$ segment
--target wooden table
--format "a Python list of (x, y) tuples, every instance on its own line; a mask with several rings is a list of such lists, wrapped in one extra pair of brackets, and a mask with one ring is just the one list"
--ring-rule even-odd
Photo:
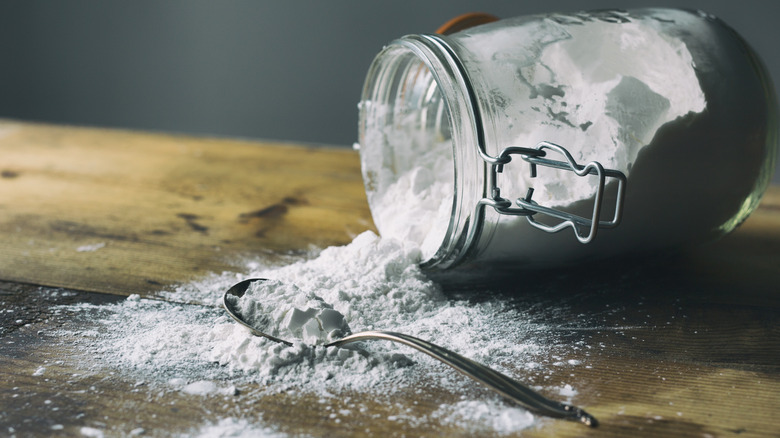
[[(84, 373), (86, 365), (67, 360), (74, 355), (75, 344), (46, 336), (49, 327), (75, 323), (67, 312), (54, 312), (55, 305), (74, 303), (115, 303), (131, 293), (152, 296), (155, 292), (226, 270), (241, 270), (237, 260), (246, 255), (272, 257), (311, 248), (348, 243), (355, 234), (373, 227), (362, 186), (357, 153), (347, 149), (127, 132), (0, 121), (0, 435), (78, 436), (83, 432), (118, 437), (143, 430), (147, 436), (170, 436), (188, 432), (205, 421), (239, 413), (249, 398), (266, 423), (286, 433), (337, 436), (435, 435), (468, 436), (469, 432), (451, 424), (443, 425), (428, 416), (440, 403), (457, 400), (459, 394), (433, 383), (427, 396), (411, 391), (394, 401), (420, 422), (390, 421), (391, 408), (379, 401), (337, 423), (330, 414), (341, 407), (282, 393), (251, 399), (252, 387), (231, 398), (194, 398), (176, 391), (148, 394), (117, 373)], [(624, 325), (621, 331), (593, 329), (588, 335), (590, 345), (599, 346), (589, 358), (590, 367), (576, 370), (579, 392), (573, 401), (598, 417), (602, 425), (594, 430), (573, 423), (551, 420), (524, 433), (533, 436), (780, 436), (780, 333), (780, 189), (772, 187), (760, 207), (735, 234), (699, 250), (663, 260), (634, 261), (618, 267), (620, 274), (596, 271), (534, 279), (526, 298), (541, 307), (564, 301), (580, 315), (599, 315), (605, 326)], [(515, 293), (511, 288), (493, 284), (490, 294)], [(78, 251), (99, 244), (99, 251)], [(35, 374), (46, 363), (45, 377)]]

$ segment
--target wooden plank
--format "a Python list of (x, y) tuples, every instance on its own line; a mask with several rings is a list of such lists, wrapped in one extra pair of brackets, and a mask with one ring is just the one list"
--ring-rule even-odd
[(125, 294), (149, 292), (213, 272), (235, 269), (245, 254), (304, 251), (313, 246), (322, 247), (349, 242), (354, 235), (372, 227), (361, 180), (358, 155), (353, 151), (333, 148), (180, 137), (166, 135), (5, 122), (0, 122), (0, 235), (4, 236), (0, 254), (0, 275), (1, 279), (84, 290)]
[[(569, 280), (557, 278), (523, 292), (532, 295), (523, 300), (539, 308), (570, 308), (572, 313), (559, 312), (548, 323), (552, 326), (578, 326), (570, 321), (574, 316), (596, 318), (598, 325), (579, 329), (563, 339), (572, 359), (588, 364), (573, 371), (567, 367), (551, 367), (543, 374), (517, 370), (524, 381), (543, 387), (575, 381), (579, 392), (573, 401), (583, 405), (602, 422), (594, 431), (573, 423), (545, 419), (539, 427), (522, 433), (526, 436), (759, 436), (773, 436), (780, 424), (774, 412), (780, 387), (778, 308), (749, 305), (710, 303), (709, 296), (683, 282), (675, 286), (676, 272), (668, 270), (640, 288), (635, 281), (600, 278), (576, 295), (556, 287)], [(433, 415), (441, 403), (454, 403), (462, 396), (489, 399), (494, 395), (464, 378), (460, 392), (421, 375), (419, 384), (385, 395), (380, 392), (335, 394), (326, 400), (302, 392), (272, 391), (260, 384), (240, 384), (237, 395), (191, 396), (165, 385), (166, 374), (142, 376), (103, 367), (91, 360), (82, 336), (64, 336), (53, 329), (66, 328), (69, 333), (95, 333), (100, 317), (53, 310), (53, 305), (83, 302), (96, 304), (116, 302), (117, 296), (0, 283), (2, 307), (21, 320), (13, 330), (1, 337), (0, 374), (0, 426), (12, 427), (21, 435), (42, 435), (58, 424), (70, 434), (77, 435), (81, 427), (95, 428), (111, 436), (141, 428), (154, 436), (174, 436), (192, 431), (225, 417), (294, 434), (353, 436), (367, 436), (367, 430), (378, 436), (421, 436), (426, 435), (469, 436), (472, 425), (445, 423)], [(491, 290), (490, 294), (517, 295), (515, 289)], [(553, 353), (538, 360), (548, 363), (556, 361)]]

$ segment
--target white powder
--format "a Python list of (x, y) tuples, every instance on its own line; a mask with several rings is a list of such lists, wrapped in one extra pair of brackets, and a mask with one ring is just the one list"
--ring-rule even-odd
[(96, 438), (100, 438), (104, 437), (104, 434), (102, 430), (90, 427), (81, 427), (80, 432), (82, 436)]
[(559, 393), (562, 396), (570, 398), (576, 395), (577, 393), (575, 389), (569, 384), (565, 384), (564, 386), (560, 388)]
[[(534, 423), (534, 418), (532, 414), (519, 408), (509, 406), (499, 402), (463, 401), (450, 405), (443, 405), (431, 416), (438, 419), (444, 424), (454, 425), (467, 429), (471, 429), (475, 432), (502, 434), (510, 434), (528, 428), (529, 425)], [(474, 424), (480, 425), (475, 429)]]
[(308, 344), (322, 344), (339, 339), (351, 332), (343, 315), (317, 295), (300, 290), (295, 284), (282, 282), (275, 280), (252, 282), (243, 296), (239, 298), (234, 295), (227, 295), (227, 301), (238, 313), (244, 321), (256, 329), (278, 338), (300, 340)]
[[(338, 349), (313, 346), (324, 338), (302, 339), (283, 327), (292, 308), (307, 314), (307, 309), (332, 310), (343, 316), (343, 330), (387, 329), (419, 337), (455, 351), (523, 381), (546, 373), (573, 351), (559, 350), (556, 329), (536, 321), (557, 311), (540, 316), (517, 307), (504, 299), (467, 302), (448, 298), (436, 284), (428, 280), (417, 267), (421, 252), (416, 247), (365, 232), (347, 246), (327, 248), (315, 257), (280, 267), (267, 267), (256, 261), (247, 263), (246, 274), (227, 273), (213, 276), (160, 295), (190, 304), (144, 299), (134, 295), (116, 305), (102, 306), (79, 305), (68, 308), (99, 315), (94, 330), (71, 333), (96, 367), (122, 371), (129, 381), (139, 381), (151, 390), (160, 386), (195, 396), (243, 397), (235, 388), (247, 384), (261, 392), (287, 390), (318, 395), (326, 399), (341, 393), (364, 394), (367, 401), (379, 395), (390, 396), (397, 390), (431, 384), (464, 396), (457, 404), (441, 406), (435, 413), (422, 418), (409, 418), (405, 408), (399, 408), (398, 421), (452, 423), (471, 431), (492, 430), (498, 433), (515, 432), (538, 423), (535, 417), (521, 409), (512, 407), (471, 381), (429, 357), (399, 345), (384, 341), (365, 342)], [(246, 297), (258, 298), (259, 306), (248, 309), (268, 314), (267, 324), (281, 324), (276, 333), (295, 343), (290, 347), (255, 336), (227, 316), (217, 305), (225, 291), (235, 283), (251, 276), (278, 280), (247, 291)], [(227, 436), (241, 429), (244, 419), (212, 419), (201, 431), (203, 436)], [(554, 395), (561, 391), (554, 386), (540, 389)]]
[[(237, 391), (235, 386), (231, 385), (226, 387), (220, 387), (215, 381), (200, 380), (185, 385), (181, 388), (181, 392), (192, 395), (209, 395), (213, 394), (236, 395)], [(173, 380), (168, 382), (174, 385), (180, 382)]]
[(281, 433), (269, 427), (260, 427), (245, 420), (241, 420), (230, 418), (226, 418), (207, 425), (199, 430), (187, 435), (196, 438), (279, 438), (286, 437), (288, 434)]
[(93, 252), (98, 250), (106, 246), (106, 242), (99, 242), (101, 243), (97, 243), (89, 245), (85, 245), (77, 247), (76, 250), (78, 252)]
[[(379, 142), (361, 150), (362, 154), (381, 152), (384, 156), (382, 169), (364, 170), (364, 177), (373, 180), (370, 184), (376, 189), (366, 191), (375, 224), (381, 235), (404, 241), (416, 242), (422, 252), (422, 258), (427, 259), (434, 255), (445, 236), (452, 211), (454, 188), (454, 169), (452, 159), (452, 144), (450, 140), (430, 141), (413, 137), (416, 125), (410, 121), (402, 121), (391, 126), (373, 127), (380, 138), (363, 139), (368, 142)], [(391, 141), (390, 147), (396, 155), (389, 161), (387, 147), (379, 147), (386, 141)], [(389, 110), (375, 105), (374, 112)], [(399, 126), (409, 128), (399, 130)]]
[[(616, 169), (627, 175), (640, 150), (651, 143), (659, 128), (689, 113), (700, 113), (706, 106), (705, 97), (695, 71), (692, 56), (683, 41), (665, 34), (644, 21), (636, 20), (618, 25), (588, 20), (576, 25), (564, 26), (543, 22), (498, 32), (473, 35), (463, 42), (486, 62), (492, 61), (498, 87), (511, 93), (502, 95), (507, 105), (502, 110), (513, 117), (507, 122), (513, 145), (532, 147), (541, 141), (549, 141), (563, 146), (582, 164), (597, 160), (606, 168)], [(534, 187), (536, 200), (552, 206), (563, 206), (592, 197), (596, 189), (595, 178), (582, 178), (571, 172), (541, 172), (533, 180), (525, 166), (508, 165), (501, 179), (505, 195), (515, 198), (523, 196), (527, 187)], [(517, 44), (519, 40), (536, 41), (538, 45), (523, 55), (517, 50), (527, 48)], [(563, 156), (552, 156), (553, 159), (563, 160)]]

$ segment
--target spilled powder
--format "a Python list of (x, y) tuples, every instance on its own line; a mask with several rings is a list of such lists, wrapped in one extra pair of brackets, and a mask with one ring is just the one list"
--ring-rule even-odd
[[(93, 366), (116, 370), (146, 383), (197, 396), (243, 397), (236, 388), (248, 384), (270, 393), (284, 391), (330, 398), (346, 392), (364, 394), (366, 399), (432, 384), (463, 397), (456, 403), (443, 405), (423, 418), (410, 418), (407, 409), (400, 407), (396, 420), (414, 424), (426, 421), (452, 425), (473, 431), (489, 431), (500, 434), (513, 433), (538, 424), (539, 419), (523, 409), (511, 405), (440, 363), (407, 347), (384, 341), (369, 341), (339, 349), (316, 346), (343, 333), (377, 329), (396, 331), (431, 341), (523, 381), (549, 373), (554, 368), (576, 369), (580, 364), (569, 357), (585, 345), (562, 347), (554, 328), (544, 323), (544, 315), (532, 314), (504, 299), (463, 301), (449, 296), (419, 271), (420, 249), (367, 231), (345, 246), (325, 248), (316, 257), (300, 260), (285, 266), (267, 266), (255, 260), (247, 263), (244, 274), (224, 273), (159, 294), (162, 299), (149, 300), (134, 295), (117, 304), (97, 306), (81, 304), (67, 309), (98, 315), (94, 331), (69, 334), (81, 338), (80, 348), (96, 361)], [(228, 317), (220, 305), (223, 293), (236, 282), (254, 277), (269, 278), (263, 287), (248, 290), (241, 307), (273, 333), (294, 343), (290, 347), (254, 335)], [(230, 430), (241, 430), (247, 419), (216, 417), (191, 434), (195, 436), (232, 436)], [(577, 393), (570, 382), (552, 382), (541, 390), (564, 401)], [(312, 330), (311, 321), (324, 330)], [(258, 431), (272, 432), (263, 425)]]
[(77, 253), (78, 252), (93, 252), (98, 250), (106, 246), (106, 242), (99, 242), (101, 243), (97, 243), (89, 245), (83, 245), (76, 248)]

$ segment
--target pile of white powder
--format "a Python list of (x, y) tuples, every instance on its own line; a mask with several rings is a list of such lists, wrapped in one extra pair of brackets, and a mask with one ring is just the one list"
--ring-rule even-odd
[[(430, 341), (522, 380), (548, 372), (553, 368), (582, 366), (556, 349), (555, 331), (503, 300), (488, 300), (475, 303), (447, 298), (438, 285), (428, 280), (419, 269), (420, 249), (365, 231), (347, 246), (326, 248), (315, 257), (280, 267), (266, 267), (256, 261), (248, 262), (245, 274), (225, 273), (160, 294), (166, 301), (142, 299), (138, 295), (111, 306), (81, 305), (69, 308), (100, 315), (94, 333), (79, 332), (83, 350), (99, 360), (93, 366), (121, 370), (129, 377), (153, 382), (193, 395), (241, 397), (235, 386), (260, 383), (268, 391), (290, 390), (328, 397), (343, 391), (364, 394), (369, 401), (372, 393), (385, 395), (428, 382), (456, 393), (470, 394), (467, 388), (477, 385), (451, 369), (416, 351), (387, 341), (372, 341), (341, 348), (314, 346), (343, 333), (374, 329), (398, 331)], [(532, 426), (539, 420), (532, 415), (482, 391), (451, 405), (445, 404), (428, 417), (408, 421), (432, 421), (477, 430), (511, 433)], [(294, 343), (289, 346), (251, 335), (249, 330), (235, 322), (218, 306), (225, 291), (237, 282), (254, 276), (273, 280), (254, 284), (236, 304), (267, 331)], [(215, 430), (235, 427), (247, 419), (217, 418), (203, 426), (204, 434), (220, 436)], [(549, 394), (560, 394), (563, 402), (576, 393), (561, 381), (544, 390)], [(311, 322), (323, 331), (305, 327)]]

